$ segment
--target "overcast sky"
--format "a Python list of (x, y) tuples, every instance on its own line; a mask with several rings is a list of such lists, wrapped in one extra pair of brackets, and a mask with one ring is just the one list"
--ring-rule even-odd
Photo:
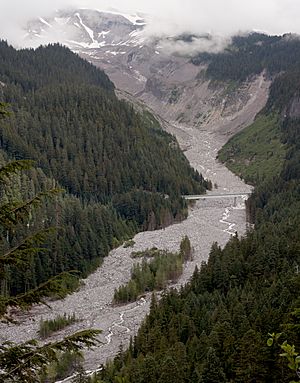
[(171, 35), (182, 32), (207, 33), (222, 36), (230, 36), (238, 32), (255, 30), (262, 31), (272, 34), (280, 34), (288, 32), (300, 33), (300, 0), (109, 0), (0, 0), (0, 38), (8, 39), (13, 44), (20, 34), (20, 27), (27, 19), (45, 15), (54, 10), (70, 6), (81, 7), (90, 7), (98, 9), (105, 9), (109, 7), (114, 7), (124, 11), (140, 11), (149, 15), (149, 23), (148, 32), (159, 35), (164, 34)]

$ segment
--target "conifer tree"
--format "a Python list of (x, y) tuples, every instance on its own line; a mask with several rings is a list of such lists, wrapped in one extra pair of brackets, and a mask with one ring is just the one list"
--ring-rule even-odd
[(203, 383), (224, 383), (226, 382), (226, 378), (219, 359), (216, 354), (214, 348), (210, 348), (208, 351), (207, 356), (206, 363), (203, 370), (202, 376), (200, 382)]
[[(40, 375), (49, 363), (57, 360), (57, 352), (63, 352), (67, 351), (77, 353), (85, 346), (90, 347), (97, 343), (96, 337), (100, 332), (96, 330), (84, 330), (56, 342), (39, 345), (37, 341), (33, 340), (20, 344), (16, 344), (12, 342), (5, 342), (0, 345), (0, 382), (16, 382), (31, 383), (40, 381)], [(27, 201), (11, 201), (0, 206), (0, 239), (2, 243), (13, 236), (17, 227), (25, 224), (31, 211), (40, 204), (43, 199), (57, 194), (59, 191), (54, 189), (39, 193)], [(65, 278), (70, 274), (62, 273), (34, 289), (13, 297), (0, 295), (0, 320), (10, 321), (9, 312), (12, 307), (27, 309), (33, 304), (44, 303), (44, 298), (55, 294), (59, 296), (62, 292), (62, 286)], [(4, 252), (0, 253), (0, 282), (5, 280), (7, 268), (13, 266), (24, 271), (29, 264), (31, 257), (36, 255), (42, 250), (41, 246), (50, 230), (42, 230), (29, 235), (22, 239), (17, 245), (11, 246)], [(28, 168), (33, 164), (29, 161), (13, 161), (0, 168), (0, 181), (2, 188), (10, 177), (17, 172)], [(6, 112), (4, 105), (0, 103), (0, 115), (4, 116)]]

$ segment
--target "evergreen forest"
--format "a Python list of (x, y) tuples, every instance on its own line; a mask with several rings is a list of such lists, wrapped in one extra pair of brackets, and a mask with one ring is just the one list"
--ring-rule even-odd
[[(228, 81), (240, 80), (265, 70), (274, 74), (268, 104), (260, 113), (253, 125), (229, 142), (221, 154), (237, 160), (233, 167), (243, 178), (249, 177), (256, 190), (247, 202), (248, 218), (253, 226), (244, 238), (233, 237), (222, 250), (216, 242), (211, 249), (209, 259), (196, 269), (190, 283), (179, 291), (174, 290), (164, 294), (159, 303), (153, 295), (150, 312), (127, 350), (119, 353), (113, 363), (108, 364), (98, 378), (98, 382), (171, 383), (279, 383), (298, 382), (300, 339), (300, 270), (300, 126), (299, 89), (300, 73), (298, 61), (300, 54), (299, 41), (287, 36), (280, 38), (254, 34), (246, 37), (237, 38), (234, 43), (240, 48), (209, 57), (208, 74), (214, 72), (212, 77)], [(254, 152), (256, 169), (264, 166), (262, 175), (238, 160)], [(266, 158), (263, 145), (270, 148), (270, 142), (276, 166), (263, 165)], [(294, 353), (288, 363), (285, 349)], [(257, 136), (263, 139), (256, 141), (263, 147), (254, 147)], [(276, 338), (275, 342), (268, 340), (270, 334)], [(239, 72), (240, 66), (244, 66), (245, 72)], [(251, 50), (253, 59), (249, 59)]]
[(244, 36), (237, 36), (233, 37), (231, 43), (223, 52), (217, 53), (201, 53), (193, 57), (191, 60), (195, 65), (207, 64), (206, 76), (210, 79), (221, 81), (227, 81), (242, 82), (265, 71), (268, 75), (272, 77), (279, 73), (290, 72), (298, 69), (300, 61), (300, 42), (298, 37), (292, 34), (288, 34), (281, 36), (270, 36), (260, 33), (251, 33)]
[[(300, 42), (291, 35), (271, 37), (255, 33), (248, 36), (234, 38), (231, 46), (221, 54), (202, 54), (192, 60), (197, 64), (207, 62), (207, 78), (224, 82), (241, 82), (263, 72), (272, 80), (268, 103), (251, 127), (231, 141), (219, 155), (222, 161), (239, 160), (239, 166), (231, 168), (256, 187), (247, 204), (248, 218), (252, 227), (243, 238), (234, 236), (223, 249), (216, 242), (211, 249), (209, 259), (196, 269), (190, 282), (179, 291), (173, 290), (163, 293), (160, 300), (153, 293), (150, 312), (127, 350), (123, 350), (92, 379), (94, 383), (279, 383), (298, 382), (300, 342), (300, 181)], [(29, 198), (36, 193), (53, 186), (65, 188), (65, 192), (46, 202), (41, 212), (32, 214), (18, 235), (22, 238), (36, 227), (59, 226), (45, 247), (47, 256), (35, 256), (25, 274), (13, 268), (1, 285), (2, 294), (13, 294), (30, 289), (58, 272), (75, 268), (85, 274), (98, 265), (110, 249), (130, 237), (136, 231), (161, 227), (185, 216), (187, 209), (179, 195), (204, 192), (211, 184), (191, 169), (180, 151), (174, 138), (161, 130), (153, 116), (137, 114), (133, 108), (115, 97), (112, 84), (104, 74), (65, 48), (55, 45), (32, 50), (16, 51), (3, 41), (0, 45), (0, 78), (1, 100), (9, 104), (10, 115), (0, 123), (1, 160), (4, 164), (11, 158), (36, 160), (37, 168), (13, 179), (2, 191), (3, 202), (13, 198)], [(295, 351), (288, 363), (282, 347), (288, 348), (285, 341), (294, 346)], [(244, 161), (247, 156), (256, 157), (249, 170)], [(2, 246), (13, 246), (14, 237), (8, 236)], [(256, 148), (255, 139), (262, 136), (261, 146)], [(90, 380), (83, 376), (81, 382)]]
[[(142, 230), (153, 230), (185, 218), (187, 210), (181, 195), (204, 193), (211, 184), (189, 166), (174, 137), (163, 131), (154, 117), (147, 112), (138, 114), (131, 105), (117, 99), (114, 92), (114, 86), (105, 73), (58, 44), (32, 49), (17, 50), (0, 40), (0, 101), (6, 105), (7, 115), (0, 122), (0, 160), (2, 165), (13, 159), (29, 159), (34, 161), (35, 166), (21, 175), (17, 175), (1, 188), (2, 201), (29, 199), (37, 193), (54, 187), (63, 190), (54, 200), (45, 202), (42, 208), (29, 215), (28, 221), (11, 238), (8, 234), (5, 242), (1, 243), (3, 251), (38, 228), (58, 227), (56, 232), (50, 236), (45, 245), (45, 252), (32, 257), (30, 267), (22, 271), (11, 266), (1, 284), (1, 294), (14, 295), (32, 289), (57, 274), (70, 270), (78, 270), (78, 276), (85, 277), (98, 266), (109, 251)], [(75, 280), (67, 280), (65, 290), (77, 288)]]

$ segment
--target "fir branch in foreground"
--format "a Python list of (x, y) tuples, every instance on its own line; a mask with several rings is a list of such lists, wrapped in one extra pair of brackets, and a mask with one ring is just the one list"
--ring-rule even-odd
[(39, 376), (48, 364), (54, 361), (57, 361), (57, 352), (65, 352), (65, 351), (77, 353), (86, 347), (90, 348), (97, 345), (100, 341), (96, 337), (102, 332), (99, 330), (90, 329), (78, 332), (70, 336), (66, 337), (61, 341), (53, 343), (48, 343), (42, 346), (38, 346), (36, 340), (32, 340), (28, 342), (19, 345), (9, 342), (7, 342), (0, 346), (0, 381), (7, 382), (22, 382), (27, 383), (40, 382)]
[(52, 233), (56, 231), (56, 229), (51, 227), (47, 229), (39, 231), (27, 237), (19, 244), (15, 247), (10, 249), (4, 254), (0, 256), (0, 278), (1, 276), (1, 268), (5, 265), (17, 265), (21, 263), (23, 264), (27, 264), (29, 260), (29, 256), (40, 252), (49, 251), (45, 248), (35, 247), (44, 243), (48, 236)]
[(0, 118), (2, 118), (8, 116), (10, 114), (7, 109), (8, 108), (8, 104), (3, 102), (0, 102)]
[(1, 167), (0, 168), (0, 182), (5, 182), (11, 177), (15, 174), (19, 172), (19, 171), (28, 170), (34, 165), (34, 161), (30, 160), (14, 160), (16, 161), (12, 161)]
[(41, 303), (49, 306), (44, 300), (44, 298), (54, 296), (54, 295), (59, 298), (63, 298), (67, 293), (65, 286), (64, 287), (65, 283), (68, 278), (77, 278), (77, 271), (71, 271), (69, 272), (64, 272), (50, 279), (44, 283), (40, 285), (34, 289), (30, 290), (26, 293), (20, 294), (14, 297), (8, 297), (0, 296), (0, 318), (5, 315), (9, 307), (19, 307), (23, 310), (29, 309), (32, 305)]
[(50, 189), (50, 190), (36, 194), (34, 197), (28, 200), (20, 202), (10, 202), (1, 206), (0, 217), (0, 224), (3, 228), (8, 229), (17, 224), (24, 221), (24, 220), (29, 214), (32, 208), (35, 208), (40, 205), (42, 201), (46, 198), (51, 198), (57, 195), (62, 192), (62, 189)]

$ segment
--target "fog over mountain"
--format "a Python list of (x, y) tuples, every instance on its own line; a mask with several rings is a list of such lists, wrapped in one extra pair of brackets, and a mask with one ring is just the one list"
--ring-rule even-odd
[[(188, 0), (184, 2), (180, 0), (149, 1), (143, 0), (47, 0), (40, 2), (29, 0), (25, 2), (18, 0), (5, 1), (1, 0), (0, 25), (0, 37), (8, 40), (15, 45), (21, 45), (21, 38), (24, 33), (22, 27), (29, 19), (33, 19), (39, 16), (47, 16), (56, 10), (71, 7), (77, 8), (82, 7), (93, 8), (102, 10), (115, 9), (128, 12), (142, 12), (148, 24), (145, 30), (147, 36), (171, 36), (187, 32), (199, 35), (210, 34), (214, 38), (208, 42), (197, 38), (191, 48), (196, 51), (211, 50), (217, 51), (223, 48), (234, 34), (255, 30), (266, 32), (270, 34), (300, 33), (300, 25), (298, 21), (298, 17), (300, 10), (300, 4), (298, 0), (267, 0), (263, 1), (255, 0), (251, 1), (229, 0), (213, 0), (209, 2), (201, 0)], [(177, 50), (181, 48), (184, 52), (186, 46), (177, 46)]]

